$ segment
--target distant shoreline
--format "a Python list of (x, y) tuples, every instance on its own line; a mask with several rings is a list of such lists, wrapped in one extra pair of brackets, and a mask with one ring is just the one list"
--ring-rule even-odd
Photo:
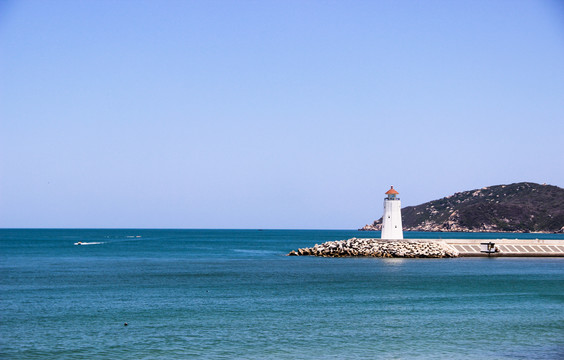
[[(534, 232), (526, 231), (505, 231), (483, 230), (465, 230), (451, 231), (435, 229), (430, 230), (420, 229), (403, 229), (404, 232), (426, 232), (431, 233), (435, 232), (440, 233), (503, 233), (526, 234), (564, 234), (564, 232), (560, 231), (550, 232), (552, 231), (538, 231)], [(358, 229), (358, 231), (381, 231), (380, 229), (376, 229), (368, 228), (368, 226)]]

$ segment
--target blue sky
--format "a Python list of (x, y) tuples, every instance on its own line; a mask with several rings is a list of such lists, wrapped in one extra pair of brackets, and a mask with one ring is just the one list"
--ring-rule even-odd
[(564, 6), (558, 1), (73, 1), (20, 1), (0, 1), (0, 227), (152, 227), (175, 228), (358, 228), (381, 216), (384, 193), (393, 184), (400, 193), (403, 206), (415, 205), (460, 191), (491, 185), (528, 181), (564, 186)]

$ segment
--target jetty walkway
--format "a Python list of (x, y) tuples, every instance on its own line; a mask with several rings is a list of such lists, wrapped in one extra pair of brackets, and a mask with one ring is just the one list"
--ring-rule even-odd
[(448, 257), (476, 257), (480, 256), (497, 257), (564, 257), (564, 239), (449, 239), (404, 239), (388, 240), (369, 238), (352, 238), (347, 240), (330, 241), (307, 248), (302, 248), (290, 252), (288, 256), (307, 256), (340, 257), (358, 256), (371, 257), (439, 258)]
[[(463, 257), (480, 256), (496, 256), (519, 257), (564, 257), (564, 240), (550, 239), (440, 239), (459, 252), (459, 256)], [(497, 251), (489, 253), (483, 251), (485, 243), (491, 243), (493, 248), (499, 249)]]

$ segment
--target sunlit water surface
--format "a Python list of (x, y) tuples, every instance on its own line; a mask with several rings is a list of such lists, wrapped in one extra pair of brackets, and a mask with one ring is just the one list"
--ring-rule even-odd
[[(209, 359), (492, 359), (564, 359), (564, 258), (507, 258), (397, 259), (289, 257), (284, 255), (291, 250), (333, 240), (380, 235), (355, 231), (199, 230), (0, 230), (0, 358), (13, 359), (168, 359), (172, 358)], [(406, 237), (563, 238), (559, 235), (406, 233)]]

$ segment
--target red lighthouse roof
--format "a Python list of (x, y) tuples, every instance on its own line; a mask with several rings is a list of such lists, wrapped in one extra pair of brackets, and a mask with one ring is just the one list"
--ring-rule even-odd
[(393, 194), (394, 195), (400, 194), (393, 188), (393, 186), (390, 187), (392, 188), (385, 193), (387, 195)]

